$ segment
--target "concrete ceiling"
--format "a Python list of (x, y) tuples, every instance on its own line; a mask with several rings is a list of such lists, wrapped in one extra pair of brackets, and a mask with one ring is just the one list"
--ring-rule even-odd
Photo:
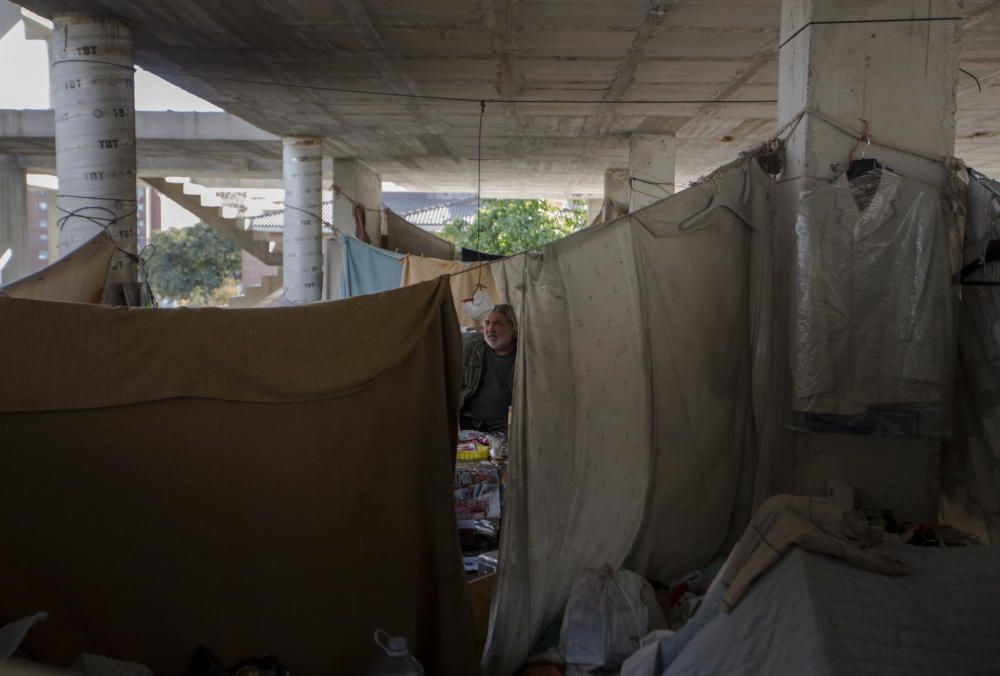
[[(305, 87), (328, 87), (445, 97), (554, 100), (558, 103), (490, 103), (483, 120), (482, 181), (484, 195), (601, 195), (603, 170), (627, 164), (628, 134), (668, 132), (678, 135), (678, 183), (686, 182), (735, 157), (739, 151), (767, 138), (775, 126), (776, 104), (641, 104), (641, 100), (776, 100), (780, 0), (213, 0), (22, 0), (26, 8), (50, 18), (56, 9), (119, 16), (134, 26), (137, 64), (274, 134), (323, 135), (329, 155), (364, 159), (381, 171), (384, 179), (414, 190), (459, 192), (475, 189), (479, 103), (349, 94)], [(1000, 0), (965, 0), (963, 67), (981, 79), (983, 92), (966, 75), (959, 94), (958, 155), (987, 173), (1000, 174)]]

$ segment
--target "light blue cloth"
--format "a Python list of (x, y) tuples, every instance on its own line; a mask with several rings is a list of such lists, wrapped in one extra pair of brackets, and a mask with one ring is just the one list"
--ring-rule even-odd
[(403, 254), (399, 254), (368, 245), (353, 237), (343, 236), (340, 241), (343, 258), (343, 268), (341, 282), (340, 297), (346, 298), (392, 290), (400, 287)]

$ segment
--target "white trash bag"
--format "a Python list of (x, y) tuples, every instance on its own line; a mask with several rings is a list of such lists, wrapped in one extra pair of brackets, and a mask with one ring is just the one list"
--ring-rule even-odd
[(560, 651), (568, 665), (575, 665), (586, 671), (601, 669), (617, 670), (628, 657), (640, 647), (640, 640), (648, 633), (649, 613), (643, 602), (643, 588), (649, 586), (648, 582), (638, 574), (625, 570), (614, 571), (606, 565), (599, 570), (587, 570), (574, 582), (566, 608), (560, 634)]

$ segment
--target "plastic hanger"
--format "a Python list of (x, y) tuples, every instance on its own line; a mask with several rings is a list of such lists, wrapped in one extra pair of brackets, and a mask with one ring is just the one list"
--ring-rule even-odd
[(874, 159), (866, 159), (866, 154), (867, 150), (870, 146), (870, 136), (865, 135), (866, 145), (862, 153), (861, 159), (851, 161), (847, 171), (847, 179), (852, 180), (881, 167), (880, 163)]
[(744, 217), (737, 208), (733, 206), (726, 196), (721, 193), (716, 182), (716, 193), (712, 198), (706, 208), (681, 222), (677, 227), (679, 231), (686, 231), (694, 227), (711, 213), (718, 209), (722, 208), (726, 209), (748, 226), (752, 227), (751, 223)]

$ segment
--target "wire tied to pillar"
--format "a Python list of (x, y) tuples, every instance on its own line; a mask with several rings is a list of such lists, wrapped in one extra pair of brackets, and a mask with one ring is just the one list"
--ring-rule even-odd
[[(141, 278), (140, 284), (145, 288), (152, 307), (158, 307), (158, 303), (150, 285), (147, 265), (155, 255), (156, 246), (148, 242), (139, 253), (133, 253), (122, 248), (116, 241), (110, 228), (120, 221), (137, 213), (136, 207), (126, 213), (120, 215), (110, 208), (96, 205), (85, 205), (72, 210), (58, 207), (59, 211), (63, 214), (56, 222), (57, 228), (61, 232), (69, 220), (77, 218), (87, 221), (101, 228), (110, 238), (114, 249), (137, 265)], [(116, 206), (125, 203), (136, 203), (134, 199), (87, 197), (72, 195), (63, 195), (63, 197), (109, 201), (114, 202)]]

